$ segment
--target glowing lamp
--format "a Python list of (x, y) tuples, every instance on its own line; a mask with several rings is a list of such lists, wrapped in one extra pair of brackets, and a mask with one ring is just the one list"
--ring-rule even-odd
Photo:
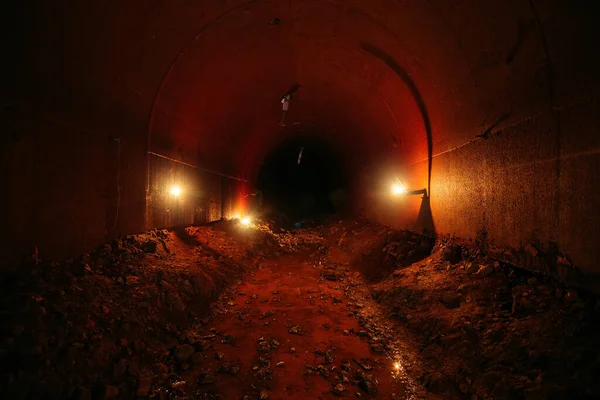
[(240, 221), (243, 226), (249, 226), (251, 223), (251, 218), (249, 217), (245, 217), (240, 220)]
[(427, 189), (420, 189), (416, 190), (412, 189), (406, 189), (406, 188), (403, 184), (398, 181), (398, 182), (393, 183), (391, 187), (391, 191), (392, 195), (396, 196), (405, 195), (407, 196), (412, 195), (424, 195), (424, 199), (428, 197), (427, 193)]
[(182, 192), (182, 191), (180, 187), (175, 185), (176, 186), (172, 186), (169, 191), (172, 196), (178, 197)]
[(406, 189), (400, 182), (392, 184), (391, 188), (392, 194), (397, 196), (398, 195), (406, 194)]

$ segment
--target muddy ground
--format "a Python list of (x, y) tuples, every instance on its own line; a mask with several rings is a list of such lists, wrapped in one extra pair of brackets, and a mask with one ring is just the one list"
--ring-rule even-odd
[(600, 307), (596, 297), (488, 258), (471, 243), (442, 238), (438, 240), (357, 220), (346, 219), (286, 232), (262, 221), (246, 229), (234, 221), (171, 231), (157, 231), (121, 238), (77, 259), (48, 263), (37, 253), (15, 273), (3, 278), (0, 310), (3, 321), (0, 348), (2, 384), (8, 399), (77, 399), (134, 398), (171, 399), (331, 399), (335, 398), (428, 399), (527, 399), (600, 398), (600, 348), (597, 336)]

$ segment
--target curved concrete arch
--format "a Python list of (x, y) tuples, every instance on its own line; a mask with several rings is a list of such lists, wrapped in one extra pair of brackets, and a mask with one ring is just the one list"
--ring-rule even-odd
[(364, 42), (361, 47), (369, 53), (378, 58), (392, 69), (406, 85), (409, 89), (420, 110), (427, 138), (428, 165), (427, 184), (428, 196), (430, 196), (431, 190), (431, 178), (433, 147), (433, 134), (428, 112), (423, 98), (417, 86), (410, 76), (394, 59), (380, 49)]
[(177, 53), (171, 62), (159, 84), (152, 102), (150, 114), (148, 120), (148, 141), (150, 141), (152, 130), (152, 128), (156, 106), (163, 88), (177, 62), (178, 62), (182, 54), (184, 54), (192, 43), (198, 40), (204, 31), (216, 22), (229, 15), (243, 8), (260, 0), (249, 0), (247, 2), (237, 6), (221, 14), (212, 20), (204, 24), (195, 34)]
[[(359, 14), (369, 19), (370, 23), (375, 23), (377, 22), (364, 13)], [(328, 2), (324, 3), (328, 6), (332, 6), (338, 8), (342, 6), (338, 4), (333, 4)], [(387, 109), (392, 110), (389, 106), (389, 101), (386, 100), (385, 104)], [(169, 70), (171, 72), (175, 65), (174, 63), (170, 65)], [(189, 43), (196, 42), (199, 36), (197, 34), (192, 42)], [(157, 101), (153, 102), (153, 110), (155, 110)], [(165, 86), (166, 80), (161, 83), (161, 88)], [(385, 29), (382, 25), (377, 24), (382, 30)], [(252, 5), (255, 6), (258, 2), (253, 2)], [(397, 121), (397, 118), (394, 114), (393, 118)], [(189, 44), (185, 46), (189, 49)], [(179, 52), (177, 58), (179, 61)], [(294, 45), (292, 42), (291, 46), (293, 47)], [(204, 27), (201, 31), (204, 32)], [(381, 97), (384, 95), (380, 93)], [(239, 8), (235, 9), (239, 11)], [(229, 12), (226, 14), (230, 14)], [(355, 9), (358, 10), (360, 9)], [(208, 24), (211, 25), (213, 24)]]

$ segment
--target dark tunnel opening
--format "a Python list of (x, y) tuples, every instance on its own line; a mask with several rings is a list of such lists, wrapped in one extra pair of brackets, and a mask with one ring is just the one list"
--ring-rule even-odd
[(349, 179), (348, 172), (344, 167), (339, 153), (325, 141), (312, 137), (297, 137), (286, 140), (277, 147), (263, 162), (257, 179), (256, 185), (258, 192), (255, 208), (261, 216), (274, 218), (283, 224), (295, 223), (301, 220), (310, 218), (315, 219), (343, 210), (345, 206)]

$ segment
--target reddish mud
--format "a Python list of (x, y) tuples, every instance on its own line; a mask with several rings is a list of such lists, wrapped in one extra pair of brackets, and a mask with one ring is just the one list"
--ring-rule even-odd
[[(205, 335), (216, 334), (203, 355), (202, 369), (190, 371), (185, 377), (190, 391), (205, 395), (218, 394), (221, 399), (262, 398), (281, 399), (384, 398), (410, 398), (402, 376), (394, 372), (394, 363), (383, 354), (374, 353), (366, 341), (354, 333), (362, 329), (355, 318), (349, 315), (348, 301), (338, 282), (322, 279), (314, 261), (297, 253), (267, 260), (254, 273), (248, 274), (226, 302), (228, 311), (206, 328)], [(371, 387), (356, 385), (355, 377), (361, 372), (376, 377), (377, 383)], [(349, 369), (348, 382), (343, 382), (338, 373), (345, 370), (340, 367), (346, 362), (345, 369)], [(276, 341), (270, 350), (260, 349), (260, 338), (267, 344)], [(238, 366), (234, 373), (222, 373), (223, 366)], [(367, 368), (372, 365), (372, 370), (366, 371), (356, 362), (365, 359)], [(336, 384), (344, 392), (334, 394)], [(208, 380), (204, 374), (215, 375)]]

